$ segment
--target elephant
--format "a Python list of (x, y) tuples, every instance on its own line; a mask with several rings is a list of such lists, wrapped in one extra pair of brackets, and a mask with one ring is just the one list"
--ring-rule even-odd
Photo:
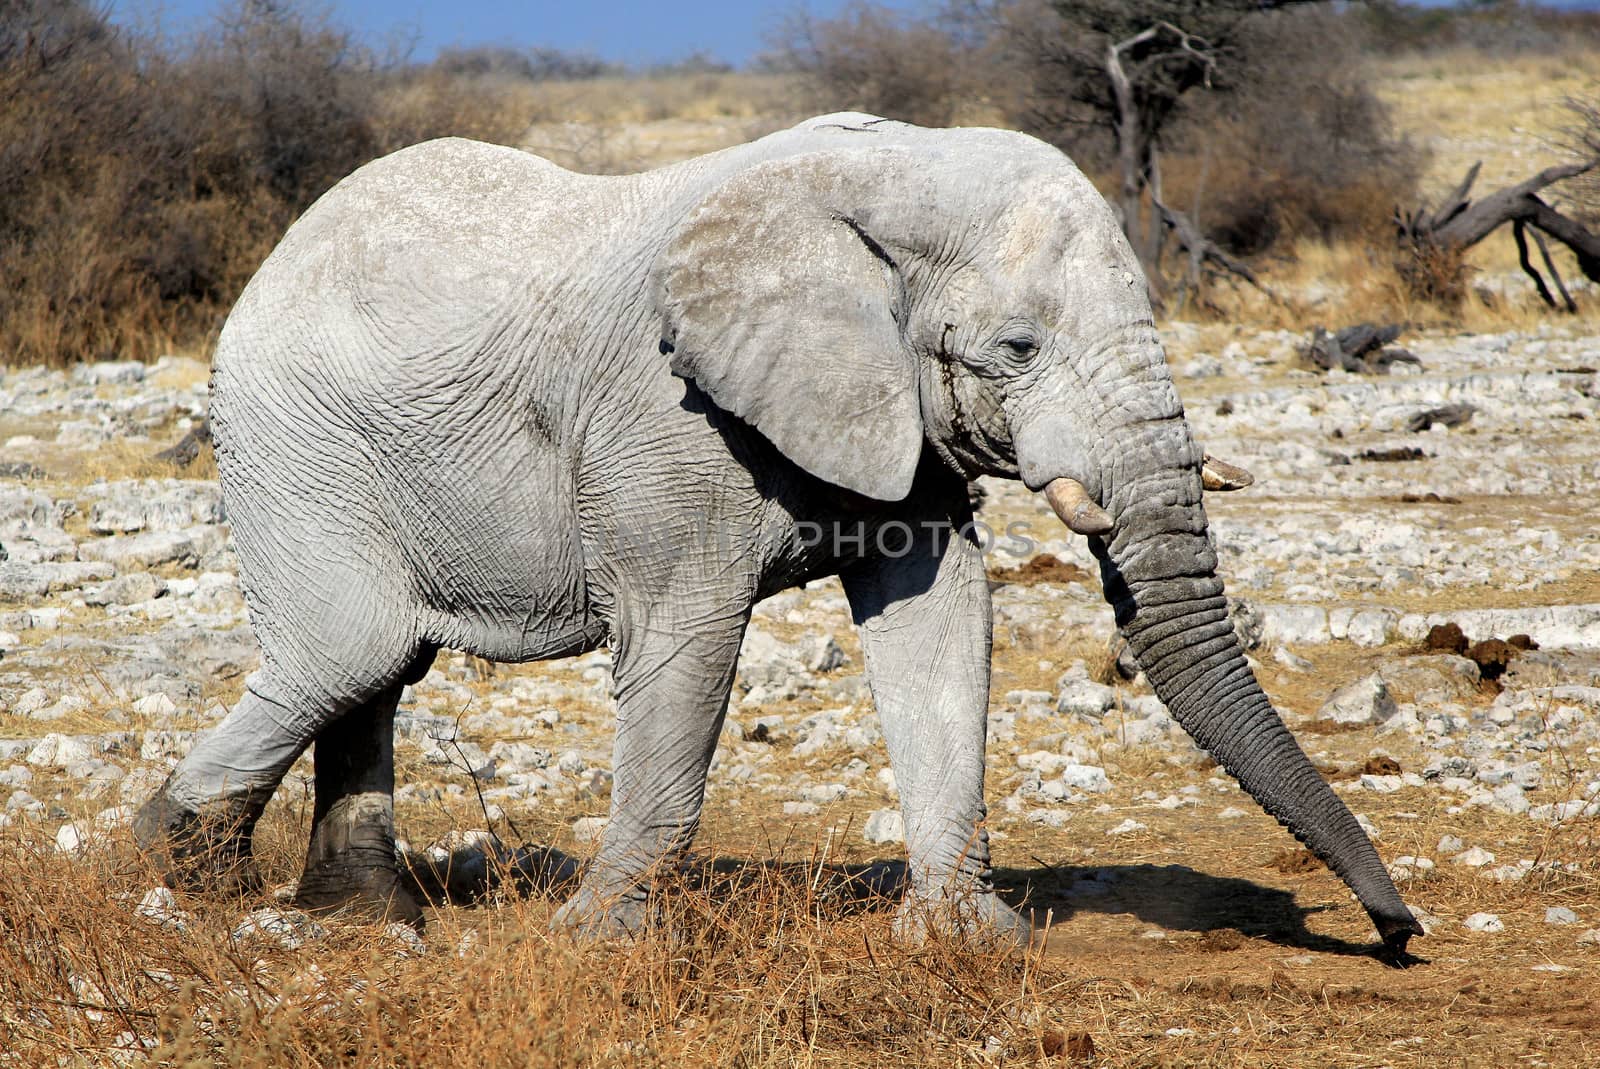
[(1391, 953), (1420, 931), (1365, 832), (1312, 766), (1258, 684), (1231, 627), (1201, 493), (1243, 481), (1197, 449), (1166, 363), (1142, 270), (1105, 200), (1060, 149), (996, 128), (933, 129), (847, 112), (813, 119), (746, 144), (634, 176), (580, 176), (523, 151), (460, 139), (431, 140), (369, 163), (331, 189), (291, 227), (232, 308), (216, 347), (211, 387), (215, 452), (249, 614), (263, 657), (240, 699), (137, 813), (134, 831), (174, 884), (250, 889), (252, 826), (289, 767), (313, 745), (315, 805), (298, 904), (418, 920), (395, 855), (393, 725), (401, 688), (423, 676), (441, 647), (512, 663), (612, 648), (616, 715), (611, 813), (596, 854), (552, 924), (602, 938), (649, 925), (651, 872), (682, 857), (695, 833), (745, 629), (756, 601), (815, 577), (840, 577), (900, 794), (908, 868), (901, 920), (1025, 940), (1031, 923), (996, 895), (985, 826), (984, 770), (992, 627), (988, 585), (965, 486), (979, 474), (1020, 480), (1091, 546), (1118, 626), (1171, 714), (1265, 808), (1350, 885)]

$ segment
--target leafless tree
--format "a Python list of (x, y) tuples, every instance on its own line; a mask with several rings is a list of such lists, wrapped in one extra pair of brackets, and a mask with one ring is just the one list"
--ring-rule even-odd
[(1207, 241), (1199, 230), (1164, 201), (1161, 178), (1161, 140), (1186, 95), (1197, 88), (1225, 90), (1242, 83), (1251, 61), (1242, 48), (1250, 21), (1272, 11), (1315, 3), (1322, 0), (1050, 0), (1063, 29), (1041, 43), (1038, 59), (1045, 84), (1035, 94), (1034, 125), (1057, 132), (1057, 140), (1072, 141), (1073, 128), (1092, 128), (1108, 133), (1113, 144), (1119, 180), (1117, 201), (1126, 234), (1145, 263), (1155, 265), (1169, 231), (1187, 250), (1191, 265), (1210, 263), (1231, 271), (1240, 265)]

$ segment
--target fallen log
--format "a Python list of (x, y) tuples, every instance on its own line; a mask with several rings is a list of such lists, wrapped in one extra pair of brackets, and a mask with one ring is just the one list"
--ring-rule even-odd
[(1400, 323), (1380, 327), (1369, 323), (1360, 323), (1331, 334), (1322, 327), (1315, 327), (1304, 355), (1314, 365), (1324, 370), (1341, 369), (1356, 374), (1387, 374), (1392, 364), (1407, 363), (1420, 366), (1420, 361), (1408, 351), (1392, 344), (1404, 330)]
[[(1511, 224), (1518, 248), (1520, 265), (1533, 281), (1541, 298), (1549, 307), (1575, 312), (1576, 306), (1558, 272), (1544, 239), (1548, 235), (1572, 250), (1582, 274), (1600, 284), (1600, 237), (1544, 200), (1538, 193), (1556, 182), (1586, 174), (1600, 166), (1600, 156), (1590, 160), (1549, 167), (1521, 183), (1502, 189), (1474, 202), (1469, 196), (1482, 164), (1476, 162), (1448, 198), (1434, 212), (1422, 207), (1405, 213), (1397, 208), (1394, 217), (1398, 240), (1413, 258), (1414, 270), (1458, 256), (1464, 250), (1482, 241), (1502, 225)], [(1541, 253), (1544, 266), (1561, 298), (1560, 305), (1530, 256), (1526, 239), (1530, 230)]]

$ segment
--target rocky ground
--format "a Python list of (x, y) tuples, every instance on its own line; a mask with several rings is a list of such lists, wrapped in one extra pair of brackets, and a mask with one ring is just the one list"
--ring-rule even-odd
[[(1206, 450), (1254, 471), (1255, 487), (1208, 502), (1238, 628), (1269, 691), (1306, 748), (1366, 825), (1431, 935), (1414, 947), (1430, 964), (1396, 973), (1355, 954), (1372, 934), (1349, 896), (1189, 742), (1110, 640), (1113, 630), (1086, 548), (1019, 486), (986, 480), (997, 646), (989, 748), (990, 827), (1003, 883), (1055, 917), (1050, 950), (1072, 969), (1224, 1005), (1265, 981), (1318, 990), (1388, 1044), (1377, 1061), (1341, 1058), (1319, 1064), (1407, 1064), (1490, 1041), (1533, 1066), (1596, 1056), (1592, 1013), (1573, 1014), (1600, 986), (1600, 539), (1593, 496), (1600, 480), (1600, 339), (1584, 322), (1522, 334), (1406, 338), (1422, 365), (1372, 377), (1305, 369), (1296, 336), (1174, 324), (1165, 333), (1189, 415)], [(152, 367), (120, 363), (0, 374), (0, 824), (52, 834), (62, 855), (77, 855), (116, 829), (235, 696), (256, 659), (216, 484), (149, 459), (204, 415), (204, 366), (171, 357)], [(702, 850), (725, 859), (821, 854), (845, 864), (893, 858), (900, 833), (895, 790), (837, 583), (777, 594), (757, 608), (711, 782)], [(415, 851), (458, 859), (537, 842), (582, 856), (603, 825), (610, 785), (609, 656), (603, 652), (547, 665), (495, 667), (449, 655), (405, 695), (398, 723), (398, 822)], [(1226, 1012), (1125, 1036), (1108, 1017), (1100, 1044), (1136, 1041), (1181, 1065), (1226, 1046)], [(300, 766), (272, 820), (304, 823), (308, 767)], [(311, 931), (241, 906), (238, 922), (256, 933)], [(176, 907), (158, 895), (143, 907), (157, 920)], [(288, 853), (269, 874), (293, 878)]]

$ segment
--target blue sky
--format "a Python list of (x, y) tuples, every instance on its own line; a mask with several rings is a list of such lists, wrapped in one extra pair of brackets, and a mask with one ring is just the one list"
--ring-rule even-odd
[[(444, 46), (481, 44), (540, 45), (593, 52), (609, 60), (638, 64), (673, 60), (699, 50), (740, 65), (764, 48), (763, 35), (799, 0), (564, 0), (320, 0), (309, 0), (313, 8), (326, 7), (335, 21), (358, 31), (368, 41), (379, 45), (396, 33), (415, 37), (414, 58), (426, 60)], [(209, 18), (221, 5), (220, 0), (111, 0), (115, 17), (132, 21), (156, 16), (167, 30), (181, 32)], [(836, 13), (848, 0), (809, 0), (809, 10), (823, 16)], [(1600, 0), (1555, 0), (1549, 6), (1596, 7)], [(920, 0), (887, 0), (889, 6), (910, 10), (928, 6)]]
[[(311, 0), (310, 10), (326, 9), (337, 23), (354, 29), (371, 42), (380, 43), (396, 30), (416, 35), (415, 59), (428, 59), (444, 46), (484, 44), (539, 45), (594, 52), (607, 59), (635, 64), (673, 60), (700, 49), (739, 65), (764, 49), (763, 34), (787, 12), (796, 9), (796, 0), (572, 0), (500, 0)], [(168, 31), (181, 32), (211, 17), (223, 4), (218, 0), (112, 0), (113, 17), (128, 21), (148, 20), (153, 14)], [(847, 0), (810, 0), (809, 9), (819, 15), (835, 14)], [(915, 0), (891, 0), (890, 6), (911, 10), (923, 6)]]

